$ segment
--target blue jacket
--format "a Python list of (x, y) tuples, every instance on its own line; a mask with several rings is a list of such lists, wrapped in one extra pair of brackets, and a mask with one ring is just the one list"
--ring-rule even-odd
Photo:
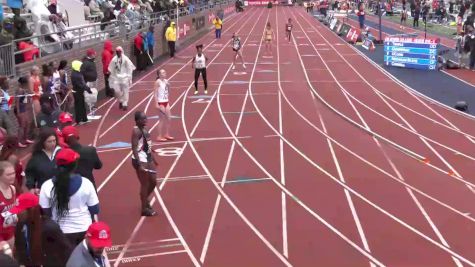
[(147, 32), (147, 37), (146, 35), (147, 43), (148, 45), (153, 47), (155, 43), (155, 41), (154, 34), (151, 32)]

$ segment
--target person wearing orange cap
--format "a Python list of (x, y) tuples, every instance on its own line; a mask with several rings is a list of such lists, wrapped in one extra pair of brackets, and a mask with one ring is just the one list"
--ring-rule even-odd
[(117, 99), (119, 103), (119, 109), (127, 110), (127, 106), (129, 97), (129, 90), (132, 83), (132, 76), (133, 72), (136, 68), (129, 58), (124, 54), (121, 46), (116, 47), (116, 54), (110, 63), (108, 69), (110, 73), (109, 82), (115, 92), (114, 94)]
[(91, 146), (84, 146), (79, 143), (79, 133), (76, 127), (72, 126), (67, 126), (62, 129), (62, 135), (68, 147), (72, 149), (77, 152), (80, 156), (77, 168), (76, 173), (90, 180), (96, 189), (95, 179), (93, 174), (93, 170), (96, 169), (97, 170), (102, 168), (102, 163), (99, 157), (95, 147)]
[(78, 244), (82, 241), (87, 230), (92, 221), (92, 217), (99, 213), (99, 202), (97, 194), (92, 183), (86, 178), (74, 173), (80, 157), (78, 153), (73, 150), (68, 148), (63, 148), (57, 154), (55, 160), (58, 167), (58, 172), (56, 176), (43, 183), (40, 192), (40, 205), (43, 210), (43, 215), (50, 217), (57, 222), (68, 240), (73, 244)]
[(105, 248), (112, 247), (112, 241), (111, 237), (110, 228), (106, 223), (102, 222), (96, 222), (90, 225), (86, 233), (84, 241), (77, 245), (70, 257), (65, 267), (89, 267), (93, 266), (100, 267), (106, 267), (106, 260), (103, 255)]

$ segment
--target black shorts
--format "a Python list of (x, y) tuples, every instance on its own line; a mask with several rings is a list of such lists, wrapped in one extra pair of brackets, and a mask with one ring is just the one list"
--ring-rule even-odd
[(237, 52), (241, 49), (238, 49), (232, 48), (234, 52)]

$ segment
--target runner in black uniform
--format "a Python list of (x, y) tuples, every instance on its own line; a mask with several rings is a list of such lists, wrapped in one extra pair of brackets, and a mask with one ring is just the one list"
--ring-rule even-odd
[(233, 63), (232, 68), (234, 71), (235, 67), (235, 63), (237, 58), (239, 57), (243, 66), (244, 70), (246, 68), (242, 55), (241, 51), (242, 46), (240, 38), (236, 33), (234, 33), (232, 39), (232, 48), (235, 53), (234, 57), (233, 58)]
[(291, 17), (290, 19), (289, 17), (288, 22), (285, 27), (286, 31), (286, 36), (288, 37), (288, 41), (291, 42), (291, 34), (293, 26), (292, 24)]

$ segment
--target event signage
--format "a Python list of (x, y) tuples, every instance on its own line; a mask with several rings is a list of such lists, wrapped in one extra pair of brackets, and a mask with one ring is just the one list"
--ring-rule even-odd
[(426, 70), (433, 70), (437, 69), (438, 39), (432, 39), (412, 38), (404, 37), (387, 37), (384, 41), (384, 61), (386, 65), (407, 68)]
[(248, 1), (244, 1), (244, 6), (263, 6), (268, 5), (269, 2), (271, 2), (275, 5), (279, 4), (278, 3), (278, 1), (272, 1), (266, 0), (268, 1), (251, 0), (246, 0)]

